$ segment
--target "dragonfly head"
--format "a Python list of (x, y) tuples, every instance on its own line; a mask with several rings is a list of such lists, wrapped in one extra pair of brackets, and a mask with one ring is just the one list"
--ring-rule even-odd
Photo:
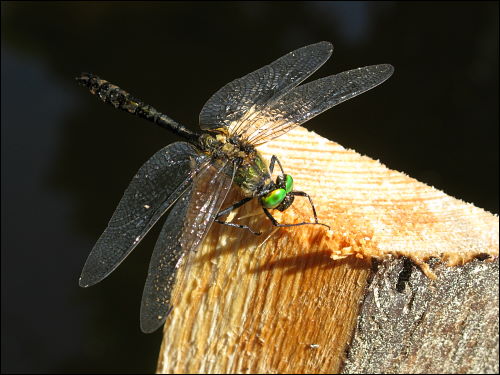
[(293, 203), (294, 199), (294, 195), (290, 195), (293, 189), (293, 178), (289, 175), (284, 174), (277, 177), (275, 185), (275, 188), (265, 195), (261, 197), (261, 203), (263, 207), (270, 209), (277, 209), (280, 211), (284, 211)]

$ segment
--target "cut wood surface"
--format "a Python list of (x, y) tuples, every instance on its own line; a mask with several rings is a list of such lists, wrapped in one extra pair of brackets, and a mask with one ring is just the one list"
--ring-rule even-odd
[[(214, 224), (200, 249), (190, 254), (180, 269), (174, 291), (174, 308), (166, 321), (158, 368), (159, 373), (336, 373), (343, 369), (348, 372), (425, 372), (432, 368), (435, 372), (486, 372), (496, 369), (491, 359), (498, 361), (498, 217), (426, 185), (302, 128), (298, 128), (259, 148), (268, 161), (273, 153), (282, 160), (285, 171), (294, 177), (295, 189), (308, 192), (314, 200), (320, 222), (330, 225), (331, 229), (315, 225), (279, 229), (275, 232), (255, 202), (241, 208), (232, 219), (264, 232), (260, 237), (246, 231)], [(312, 220), (312, 212), (306, 198), (296, 198), (293, 207), (283, 213), (273, 212), (278, 221), (288, 223)], [(390, 334), (403, 315), (409, 319), (401, 328), (402, 336), (392, 335), (392, 352), (375, 340), (374, 321), (380, 335), (386, 328)], [(447, 286), (455, 310), (442, 310), (440, 321), (432, 312), (439, 308), (439, 292)], [(468, 314), (475, 314), (479, 305), (489, 319), (481, 326), (477, 319), (467, 318)], [(422, 346), (438, 357), (434, 368), (429, 362), (432, 358), (416, 354)], [(240, 195), (236, 187), (227, 197), (223, 208), (238, 200)], [(446, 362), (434, 346), (448, 349)], [(466, 361), (477, 355), (489, 355), (489, 360)], [(475, 274), (482, 285), (466, 282)], [(418, 271), (409, 272), (414, 262), (427, 276)], [(468, 267), (468, 280), (464, 279), (463, 267)], [(477, 258), (487, 261), (477, 261), (461, 266)], [(379, 294), (385, 284), (388, 292)], [(442, 326), (446, 322), (451, 322), (448, 328)], [(372, 301), (376, 309), (368, 308)], [(462, 318), (454, 321), (453, 314)]]

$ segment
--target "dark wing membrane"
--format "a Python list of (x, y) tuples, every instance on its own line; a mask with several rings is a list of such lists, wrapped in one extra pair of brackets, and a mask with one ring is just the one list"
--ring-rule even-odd
[(201, 128), (207, 130), (228, 127), (237, 122), (241, 124), (247, 116), (260, 111), (267, 104), (276, 100), (285, 94), (291, 89), (299, 84), (318, 69), (331, 55), (333, 48), (330, 42), (319, 42), (293, 51), (283, 56), (272, 63), (227, 84), (215, 93), (206, 103), (202, 109), (199, 118)]
[(298, 87), (281, 98), (276, 102), (262, 110), (256, 117), (239, 128), (238, 136), (257, 146), (282, 135), (293, 128), (302, 124), (319, 114), (340, 103), (356, 96), (382, 83), (392, 75), (394, 68), (388, 64), (381, 64), (354, 69), (313, 81)]
[(191, 182), (196, 171), (203, 165), (208, 163), (208, 158), (197, 153), (195, 148), (186, 142), (177, 142), (162, 149), (153, 155), (139, 170), (127, 188), (105, 230), (98, 240), (91, 252), (84, 266), (79, 282), (80, 286), (85, 287), (92, 285), (100, 281), (110, 274), (126, 257), (130, 253), (167, 209), (185, 192)]
[(184, 256), (190, 251), (196, 250), (205, 237), (231, 186), (234, 174), (234, 165), (229, 163), (225, 165), (210, 165), (198, 174), (194, 179), (189, 189), (178, 201), (166, 219), (158, 239), (150, 262), (148, 275), (144, 289), (141, 306), (141, 330), (146, 333), (153, 332), (163, 324), (171, 308), (171, 292), (176, 276), (177, 270)]

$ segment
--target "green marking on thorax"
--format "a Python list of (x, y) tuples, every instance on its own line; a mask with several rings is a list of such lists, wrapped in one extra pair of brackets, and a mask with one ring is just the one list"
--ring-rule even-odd
[(234, 181), (237, 185), (241, 187), (245, 195), (249, 196), (253, 195), (256, 191), (258, 186), (268, 182), (270, 178), (268, 167), (260, 154), (256, 151), (255, 157), (248, 163), (244, 164), (238, 168), (235, 176)]

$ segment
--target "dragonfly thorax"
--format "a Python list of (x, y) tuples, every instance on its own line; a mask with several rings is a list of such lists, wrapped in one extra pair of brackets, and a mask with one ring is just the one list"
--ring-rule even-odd
[(199, 139), (199, 143), (202, 149), (216, 159), (224, 161), (235, 161), (238, 166), (234, 178), (234, 183), (238, 185), (242, 190), (245, 197), (253, 197), (262, 195), (263, 191), (265, 192), (270, 184), (274, 184), (271, 179), (269, 169), (261, 155), (252, 145), (241, 141), (236, 137), (230, 138), (223, 134), (215, 134), (203, 133)]
[(253, 146), (244, 144), (230, 139), (225, 134), (217, 134), (203, 133), (199, 138), (198, 142), (202, 149), (202, 150), (211, 155), (216, 159), (229, 160), (243, 160), (248, 159), (255, 150)]
[(271, 179), (269, 168), (260, 154), (254, 148), (254, 151), (246, 156), (237, 170), (235, 176), (234, 181), (242, 190), (246, 197), (256, 197), (262, 195), (263, 191), (267, 191), (274, 184)]

